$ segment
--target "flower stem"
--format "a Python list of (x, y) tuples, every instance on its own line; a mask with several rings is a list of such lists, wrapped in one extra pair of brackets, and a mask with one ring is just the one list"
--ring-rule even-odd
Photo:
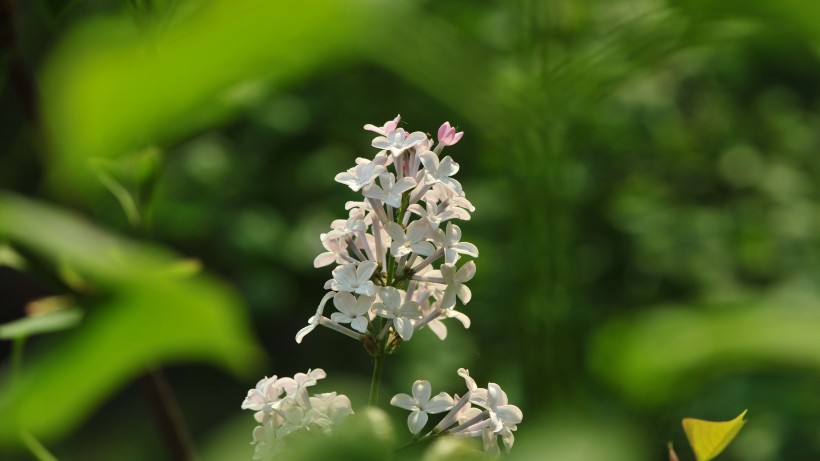
[(375, 356), (373, 372), (370, 391), (369, 402), (369, 406), (378, 406), (378, 401), (381, 378), (383, 370), (385, 356), (383, 346), (379, 345), (378, 352)]
[(21, 336), (14, 339), (12, 346), (12, 382), (16, 382), (20, 379), (22, 367), (22, 356), (24, 347), (26, 340), (26, 336)]

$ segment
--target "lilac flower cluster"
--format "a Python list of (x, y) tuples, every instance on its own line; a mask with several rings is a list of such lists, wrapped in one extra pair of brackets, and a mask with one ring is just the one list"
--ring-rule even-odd
[[(467, 199), (460, 183), (454, 177), (460, 166), (449, 156), (442, 156), (444, 148), (456, 144), (464, 135), (445, 122), (439, 129), (436, 143), (422, 131), (408, 132), (398, 127), (400, 120), (398, 116), (380, 127), (369, 124), (363, 128), (378, 134), (371, 143), (378, 151), (372, 159), (357, 157), (355, 166), (337, 175), (334, 180), (363, 195), (361, 200), (347, 202), (348, 217), (331, 222), (329, 230), (319, 236), (325, 251), (314, 259), (315, 268), (336, 264), (316, 312), (295, 336), (298, 344), (320, 324), (359, 341), (375, 359), (373, 383), (371, 387), (371, 405), (377, 403), (379, 380), (384, 357), (395, 352), (402, 342), (410, 341), (418, 330), (429, 328), (441, 341), (447, 337), (446, 319), (455, 319), (468, 329), (471, 319), (456, 309), (459, 300), (464, 306), (471, 300), (471, 292), (467, 285), (475, 275), (478, 250), (475, 245), (461, 241), (461, 230), (454, 220), (469, 220), (475, 209)], [(416, 442), (446, 434), (481, 437), (489, 454), (500, 453), (496, 437), (501, 436), (507, 451), (513, 445), (514, 432), (524, 416), (519, 408), (508, 403), (506, 395), (495, 382), (481, 389), (463, 368), (457, 372), (467, 382), (467, 391), (462, 397), (441, 393), (431, 398), (431, 383), (421, 379), (413, 384), (412, 395), (398, 394), (391, 399), (391, 405), (409, 410), (408, 427)], [(304, 388), (325, 375), (321, 370), (292, 378), (264, 379), (248, 395), (242, 407), (255, 411), (260, 426), (254, 431), (255, 459), (268, 459), (282, 450), (282, 439), (292, 433), (330, 430), (352, 411), (347, 397), (333, 393), (308, 398)], [(445, 416), (429, 433), (421, 435), (430, 415), (446, 412)], [(335, 311), (326, 317), (324, 308), (331, 299)], [(458, 261), (465, 256), (471, 259), (459, 266)]]

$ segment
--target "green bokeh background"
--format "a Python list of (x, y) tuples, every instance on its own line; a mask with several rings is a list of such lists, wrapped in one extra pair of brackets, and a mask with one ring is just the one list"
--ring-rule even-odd
[[(462, 227), (464, 239), (480, 248), (472, 302), (462, 310), (474, 320), (469, 331), (452, 324), (446, 342), (422, 332), (386, 363), (384, 396), (407, 391), (413, 379), (428, 378), (436, 391), (462, 392), (456, 368), (467, 367), (479, 382), (497, 381), (524, 412), (511, 459), (602, 460), (664, 460), (667, 441), (673, 441), (682, 460), (692, 460), (679, 422), (684, 416), (727, 421), (748, 407), (748, 423), (721, 461), (817, 460), (820, 455), (820, 221), (819, 6), (809, 0), (750, 1), (654, 0), (359, 1), (279, 2), (246, 0), (178, 1), (9, 1), (0, 59), (0, 230), (2, 265), (0, 303), (3, 322), (19, 318), (30, 296), (69, 293), (86, 317), (77, 329), (31, 338), (27, 343), (22, 384), (12, 386), (8, 342), (0, 352), (0, 459), (33, 459), (18, 443), (19, 429), (31, 430), (59, 459), (154, 460), (167, 456), (134, 379), (149, 366), (163, 364), (203, 460), (250, 459), (251, 415), (238, 409), (247, 390), (263, 375), (288, 375), (320, 366), (329, 373), (319, 390), (346, 392), (358, 410), (366, 401), (371, 363), (361, 346), (328, 330), (316, 330), (298, 347), (292, 339), (321, 299), (330, 268), (313, 269), (312, 260), (322, 249), (318, 237), (357, 195), (332, 179), (358, 156), (374, 156), (365, 122), (380, 125), (400, 112), (404, 129), (434, 133), (445, 119), (466, 132), (463, 140), (447, 151), (461, 166), (458, 177), (477, 212)], [(407, 438), (401, 410), (387, 408), (400, 442)], [(191, 276), (180, 261), (198, 260), (203, 271)], [(134, 209), (123, 212), (123, 193)]]

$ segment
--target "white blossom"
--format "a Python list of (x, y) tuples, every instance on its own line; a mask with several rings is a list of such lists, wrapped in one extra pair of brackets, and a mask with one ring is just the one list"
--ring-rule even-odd
[(364, 189), (364, 196), (373, 199), (379, 200), (395, 208), (399, 208), (401, 205), (402, 194), (408, 190), (412, 189), (416, 184), (414, 178), (406, 177), (396, 181), (394, 173), (386, 173), (381, 175), (379, 179), (380, 185), (372, 184)]
[(385, 166), (369, 161), (365, 163), (359, 163), (354, 167), (349, 169), (345, 172), (337, 174), (334, 179), (338, 182), (346, 185), (355, 192), (370, 184), (381, 174), (385, 172)]
[(460, 196), (462, 192), (461, 183), (450, 177), (458, 172), (459, 166), (449, 155), (440, 161), (437, 155), (429, 150), (420, 154), (420, 159), (426, 170), (425, 181), (429, 184), (440, 183), (454, 190)]
[(386, 122), (383, 126), (379, 127), (369, 124), (364, 125), (363, 129), (377, 133), (383, 136), (392, 131), (396, 129), (400, 121), (401, 117), (399, 114), (393, 120)]
[(459, 254), (465, 254), (474, 258), (478, 258), (478, 250), (476, 246), (467, 242), (460, 242), (461, 234), (461, 229), (456, 225), (452, 223), (448, 223), (445, 232), (438, 228), (432, 236), (434, 242), (444, 249), (445, 261), (446, 264), (455, 264), (459, 258)]
[(428, 420), (428, 414), (434, 414), (441, 413), (450, 409), (455, 404), (454, 400), (449, 394), (442, 392), (431, 398), (431, 386), (429, 381), (423, 380), (418, 380), (414, 382), (412, 389), (412, 395), (403, 394), (397, 394), (391, 399), (390, 404), (407, 410), (412, 410), (408, 418), (408, 427), (411, 433), (418, 434), (426, 424)]
[(441, 273), (445, 283), (447, 285), (441, 303), (442, 308), (448, 308), (455, 305), (456, 295), (465, 305), (471, 300), (471, 290), (464, 284), (469, 281), (474, 277), (476, 270), (474, 261), (469, 261), (457, 270), (454, 264), (443, 264), (441, 267)]
[(326, 302), (335, 294), (331, 292), (325, 295), (322, 299), (320, 303), (314, 316), (310, 317), (308, 320), (308, 325), (297, 332), (296, 338), (296, 342), (300, 343), (307, 334), (313, 331), (320, 322)]
[(372, 142), (372, 146), (379, 149), (385, 149), (390, 151), (395, 156), (399, 155), (405, 150), (425, 141), (427, 137), (425, 133), (419, 131), (408, 134), (404, 129), (399, 128), (386, 133), (385, 135), (374, 138)]
[(434, 246), (425, 239), (432, 233), (432, 227), (428, 221), (424, 220), (418, 220), (409, 224), (406, 231), (398, 224), (390, 222), (383, 226), (392, 239), (391, 250), (391, 254), (396, 257), (404, 256), (412, 252), (418, 254), (425, 256), (432, 255), (435, 251)]
[(333, 277), (325, 286), (336, 291), (344, 291), (368, 296), (372, 296), (376, 293), (376, 288), (374, 284), (370, 279), (376, 268), (376, 263), (369, 261), (358, 265), (352, 264), (345, 264), (334, 269), (332, 273)]
[(322, 369), (314, 369), (304, 373), (298, 373), (293, 377), (273, 378), (265, 378), (258, 383), (255, 389), (250, 390), (241, 408), (254, 410), (262, 407), (263, 418), (256, 418), (260, 425), (253, 430), (254, 460), (272, 460), (286, 448), (285, 439), (294, 433), (319, 431), (330, 434), (352, 411), (349, 399), (343, 395), (338, 395), (334, 392), (308, 397), (306, 389), (327, 375)]
[(327, 251), (320, 254), (314, 259), (314, 268), (323, 267), (334, 263), (339, 264), (343, 264), (352, 261), (347, 252), (347, 243), (342, 239), (330, 239), (326, 238), (326, 234), (321, 234), (320, 239), (323, 246)]
[(375, 303), (373, 307), (378, 315), (384, 318), (392, 320), (394, 328), (402, 340), (406, 341), (411, 339), (414, 329), (412, 320), (421, 318), (421, 313), (419, 303), (411, 300), (402, 303), (403, 292), (391, 287), (384, 287), (379, 292), (379, 296), (382, 302)]
[(340, 323), (350, 323), (353, 329), (362, 333), (367, 332), (368, 320), (368, 314), (376, 296), (361, 296), (357, 298), (348, 292), (340, 292), (335, 295), (334, 300), (334, 305), (339, 311), (331, 315), (331, 320)]

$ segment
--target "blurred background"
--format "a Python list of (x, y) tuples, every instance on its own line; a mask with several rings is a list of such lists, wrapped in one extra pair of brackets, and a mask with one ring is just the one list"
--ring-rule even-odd
[[(319, 1), (297, 6), (294, 2), (161, 0), (5, 0), (0, 6), (0, 323), (20, 319), (30, 301), (50, 295), (83, 314), (78, 326), (26, 339), (19, 377), (12, 374), (12, 341), (0, 341), (0, 459), (34, 459), (19, 440), (24, 429), (60, 459), (169, 460), (139, 382), (148, 370), (163, 367), (202, 460), (251, 459), (252, 416), (238, 408), (246, 393), (262, 375), (288, 375), (320, 366), (329, 374), (318, 390), (347, 393), (357, 409), (365, 406), (372, 363), (360, 345), (328, 330), (317, 330), (298, 347), (293, 339), (320, 300), (331, 269), (311, 266), (331, 220), (346, 217), (343, 204), (357, 195), (332, 179), (360, 157), (374, 156), (365, 123), (380, 125), (401, 113), (403, 129), (433, 133), (446, 120), (466, 133), (461, 143), (447, 150), (462, 167), (457, 176), (476, 210), (462, 237), (480, 248), (472, 302), (464, 310), (474, 321), (468, 331), (452, 323), (445, 343), (424, 331), (387, 361), (383, 397), (406, 391), (414, 379), (429, 379), (435, 391), (460, 392), (463, 382), (454, 371), (465, 366), (479, 382), (498, 382), (524, 413), (511, 459), (604, 460), (666, 460), (666, 442), (673, 441), (681, 460), (693, 460), (679, 422), (684, 416), (727, 421), (748, 408), (748, 423), (720, 460), (817, 460), (820, 454), (820, 182), (819, 4), (810, 0), (708, 2), (703, 0)], [(400, 443), (408, 439), (402, 410), (388, 408)]]

